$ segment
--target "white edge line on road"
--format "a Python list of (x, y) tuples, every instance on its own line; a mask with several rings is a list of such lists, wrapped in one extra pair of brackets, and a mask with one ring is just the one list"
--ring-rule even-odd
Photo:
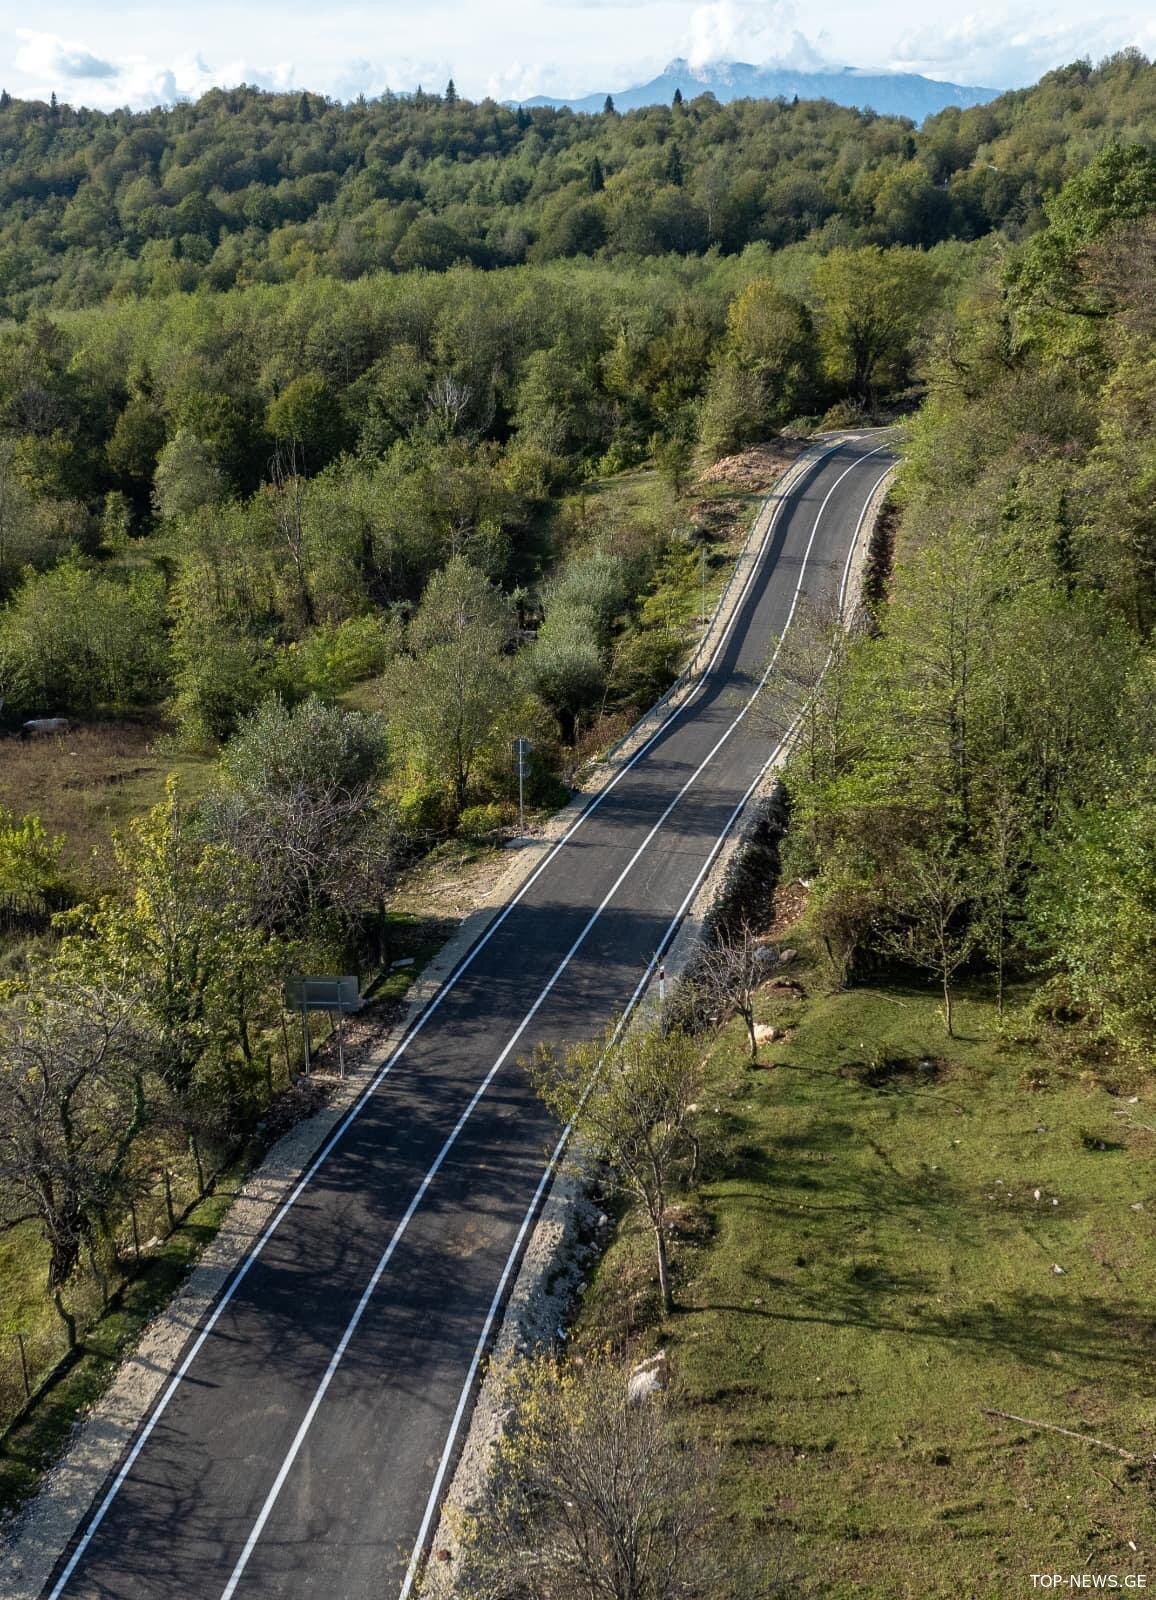
[[(339, 1122), (235, 1272), (182, 1361), (162, 1393), (46, 1599), (58, 1600), (143, 1448), (214, 1327), (279, 1226), (376, 1090), (511, 912), (573, 835), (701, 692), (718, 657), (724, 647), (757, 574), (780, 515), (793, 493), (821, 463), (850, 441), (844, 440), (822, 451), (775, 506), (756, 559), (732, 610), (732, 615), (692, 694), (676, 707), (603, 789), (595, 796), (445, 980), (391, 1054)], [(885, 444), (856, 459), (836, 483), (863, 461), (889, 447)], [(793, 617), (799, 590), (790, 610)]]
[[(420, 1569), (427, 1540), (478, 1371), (511, 1276), (544, 1193), (553, 1176), (573, 1130), (573, 1120), (563, 1130), (549, 1158), (508, 1255), (493, 1296), (465, 1378), (433, 1482), (398, 1600), (407, 1600)], [(665, 932), (620, 1017), (610, 1039), (609, 1049), (616, 1043), (665, 950), (726, 841), (738, 817), (799, 726), (803, 709), (735, 808)], [(840, 622), (843, 621), (848, 581), (863, 525), (878, 487), (895, 468), (892, 463), (876, 481), (860, 515), (843, 572), (839, 595)], [(593, 1085), (593, 1078), (580, 1100), (583, 1105)], [(829, 664), (833, 648), (823, 669)]]
[[(221, 1600), (232, 1599), (327, 1392), (374, 1293), (422, 1200), (483, 1096), (624, 882), (679, 804), (723, 746), (738, 729), (771, 675), (801, 596), (810, 556), (826, 506), (847, 475), (885, 445), (851, 462), (831, 486), (817, 513), (800, 567), (799, 577), (786, 623), (760, 681), (744, 705), (655, 821), (592, 913), (551, 976), (483, 1078), (432, 1163), (388, 1241), (332, 1355), (223, 1590)], [(721, 837), (725, 838), (733, 821), (733, 815)], [(712, 857), (721, 840), (712, 847)]]

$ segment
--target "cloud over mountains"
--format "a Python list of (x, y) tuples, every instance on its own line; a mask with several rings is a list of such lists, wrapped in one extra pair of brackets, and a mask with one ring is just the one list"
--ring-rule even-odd
[(444, 83), (452, 73), (464, 94), (522, 100), (543, 92), (570, 99), (606, 84), (645, 83), (673, 53), (698, 70), (735, 60), (808, 73), (854, 64), (870, 71), (907, 71), (960, 82), (1012, 86), (1033, 81), (1049, 68), (1085, 54), (1096, 58), (1128, 44), (1156, 51), (1156, 20), (1147, 7), (1115, 14), (1089, 14), (1082, 0), (1053, 0), (1044, 10), (1012, 10), (1009, 4), (962, 14), (946, 0), (890, 0), (886, 9), (857, 6), (850, 0), (814, 0), (804, 9), (794, 0), (531, 0), (422, 0), (330, 0), (323, 14), (303, 0), (206, 1), (180, 14), (163, 7), (105, 12), (96, 31), (88, 0), (53, 0), (54, 30), (28, 27), (26, 10), (6, 37), (0, 28), (0, 82), (26, 98), (59, 97), (102, 109), (170, 103), (244, 81), (268, 89), (306, 88), (342, 99)]

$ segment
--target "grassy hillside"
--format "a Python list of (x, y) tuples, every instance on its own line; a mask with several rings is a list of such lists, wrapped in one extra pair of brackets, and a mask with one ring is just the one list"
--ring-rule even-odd
[(176, 773), (186, 794), (193, 800), (201, 793), (213, 766), (206, 756), (167, 749), (159, 727), (109, 721), (73, 729), (66, 738), (7, 742), (0, 765), (0, 807), (16, 814), (29, 810), (39, 816), (49, 834), (62, 840), (67, 869), (87, 881), (107, 873), (111, 834), (162, 799), (167, 775)]
[[(1151, 1412), (1156, 1369), (1147, 1302), (1154, 1267), (1151, 1093), (1137, 1078), (1112, 1093), (1076, 1070), (1051, 1066), (1041, 1046), (1001, 1021), (982, 987), (960, 999), (956, 1040), (946, 1040), (936, 1001), (923, 987), (887, 983), (831, 994), (805, 959), (794, 972), (803, 990), (763, 989), (759, 1015), (788, 1032), (752, 1071), (735, 1027), (712, 1047), (704, 1096), (709, 1151), (704, 1184), (682, 1217), (675, 1316), (658, 1321), (650, 1239), (631, 1221), (600, 1268), (579, 1319), (582, 1339), (626, 1339), (640, 1354), (665, 1346), (688, 1423), (725, 1444), (723, 1493), (733, 1523), (800, 1597), (997, 1597), (1029, 1590), (1031, 1571), (1142, 1572), (1156, 1545), (1151, 1504)], [(992, 1408), (1092, 1435), (1136, 1453), (1136, 1464), (1084, 1443), (984, 1414)]]

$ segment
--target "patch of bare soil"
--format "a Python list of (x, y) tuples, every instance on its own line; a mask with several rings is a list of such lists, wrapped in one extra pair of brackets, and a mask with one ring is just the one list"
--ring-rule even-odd
[(809, 901), (809, 889), (802, 881), (796, 880), (786, 883), (780, 883), (774, 892), (773, 919), (765, 937), (768, 942), (775, 943), (798, 924), (805, 912)]
[(747, 492), (766, 492), (808, 446), (810, 441), (795, 439), (779, 439), (750, 447), (743, 451), (716, 461), (701, 474), (699, 481), (700, 486), (723, 485)]
[(922, 1087), (936, 1083), (944, 1072), (944, 1063), (934, 1058), (916, 1058), (879, 1054), (869, 1061), (849, 1063), (839, 1069), (839, 1076), (856, 1080), (866, 1087), (884, 1090), (909, 1086)]
[(479, 848), (453, 841), (423, 858), (403, 873), (388, 903), (388, 910), (422, 917), (453, 918), (459, 920), (471, 914), (487, 901), (497, 882), (510, 866), (512, 855), (507, 849), (489, 847)]

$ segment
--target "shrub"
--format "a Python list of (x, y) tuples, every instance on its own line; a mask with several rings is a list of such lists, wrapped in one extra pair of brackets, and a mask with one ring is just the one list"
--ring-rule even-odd
[(677, 678), (681, 659), (685, 649), (685, 643), (676, 630), (660, 627), (640, 630), (623, 637), (616, 654), (612, 682), (612, 691), (615, 698), (637, 706), (649, 705), (663, 694)]
[(178, 626), (176, 690), (170, 709), (179, 726), (181, 743), (190, 748), (212, 746), (229, 738), (242, 720), (262, 702), (272, 690), (275, 681), (273, 653), (260, 641), (221, 633), (207, 648), (197, 648), (197, 639), (188, 637), (185, 628)]
[(159, 574), (141, 573), (123, 582), (92, 571), (80, 561), (68, 560), (49, 572), (29, 577), (0, 616), (0, 690), (20, 712), (90, 711), (101, 705), (120, 706), (151, 703), (158, 697), (165, 683), (168, 666), (164, 584)]
[(292, 649), (287, 665), (290, 677), (300, 693), (332, 697), (367, 679), (377, 676), (384, 670), (397, 648), (396, 632), (382, 616), (375, 614), (354, 617), (320, 626)]
[(511, 823), (516, 815), (516, 808), (508, 803), (490, 802), (466, 807), (459, 816), (458, 831), (466, 838), (479, 839), (497, 832)]
[(397, 802), (397, 818), (401, 833), (412, 839), (445, 836), (452, 827), (452, 808), (451, 798), (443, 786), (433, 781), (419, 781), (402, 790)]

